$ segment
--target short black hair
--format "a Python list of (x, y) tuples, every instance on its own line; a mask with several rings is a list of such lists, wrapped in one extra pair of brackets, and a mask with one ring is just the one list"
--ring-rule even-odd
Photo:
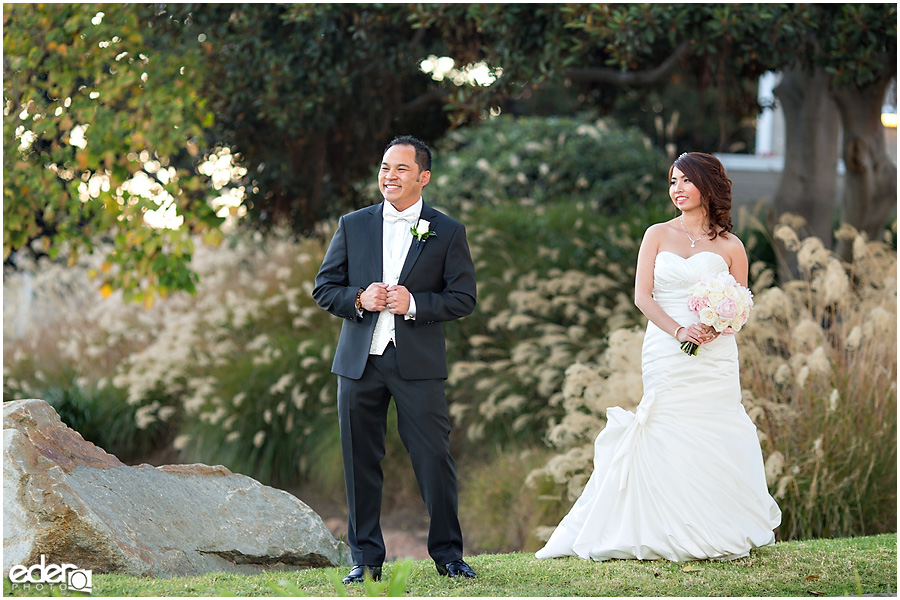
[(396, 145), (409, 145), (415, 147), (416, 162), (421, 171), (431, 171), (432, 154), (429, 148), (422, 140), (410, 135), (402, 135), (394, 138), (385, 148), (384, 152)]

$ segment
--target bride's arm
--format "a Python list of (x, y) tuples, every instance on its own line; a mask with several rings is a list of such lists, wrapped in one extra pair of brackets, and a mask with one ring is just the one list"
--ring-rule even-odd
[(742, 243), (738, 237), (731, 232), (728, 237), (732, 238), (729, 248), (729, 256), (730, 260), (729, 271), (738, 284), (748, 288), (749, 268), (749, 263), (746, 251)]
[(647, 318), (662, 330), (672, 335), (680, 342), (689, 341), (699, 344), (703, 326), (699, 324), (683, 326), (667, 314), (660, 306), (652, 296), (655, 260), (658, 253), (662, 231), (658, 228), (665, 227), (664, 223), (652, 226), (646, 231), (640, 246), (636, 270), (635, 285), (635, 304)]

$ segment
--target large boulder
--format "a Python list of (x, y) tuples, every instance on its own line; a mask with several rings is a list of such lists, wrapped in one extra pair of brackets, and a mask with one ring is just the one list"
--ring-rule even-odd
[(298, 498), (221, 467), (202, 464), (128, 467), (63, 424), (53, 408), (41, 399), (4, 402), (3, 525), (3, 571), (6, 576), (13, 565), (37, 565), (44, 554), (48, 563), (67, 563), (96, 572), (162, 577), (195, 575), (216, 571), (247, 573), (349, 564), (349, 552), (345, 544), (336, 541), (318, 515)]

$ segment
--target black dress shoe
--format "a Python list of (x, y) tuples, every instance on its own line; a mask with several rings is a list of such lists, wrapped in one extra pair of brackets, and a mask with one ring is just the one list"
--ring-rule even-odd
[(343, 583), (346, 584), (356, 582), (363, 582), (365, 578), (365, 573), (368, 571), (374, 581), (380, 581), (382, 569), (380, 566), (358, 565), (353, 567), (346, 577), (343, 579)]
[(454, 577), (476, 578), (477, 574), (462, 558), (444, 565), (436, 564), (436, 568), (439, 574), (443, 576)]

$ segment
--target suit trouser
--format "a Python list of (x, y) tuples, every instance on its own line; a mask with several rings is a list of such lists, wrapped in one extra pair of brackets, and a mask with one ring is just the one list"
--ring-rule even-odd
[(385, 558), (385, 546), (380, 524), (383, 478), (381, 462), (385, 454), (385, 439), (390, 398), (394, 398), (397, 409), (398, 433), (409, 455), (430, 520), (427, 546), (430, 556), (440, 565), (462, 558), (462, 536), (458, 518), (457, 482), (454, 462), (450, 452), (449, 440), (450, 424), (442, 379), (406, 380), (400, 376), (397, 365), (396, 348), (390, 343), (382, 356), (370, 355), (363, 376), (357, 380), (338, 376), (338, 407), (343, 463), (348, 505), (348, 539), (354, 564), (381, 565)]

